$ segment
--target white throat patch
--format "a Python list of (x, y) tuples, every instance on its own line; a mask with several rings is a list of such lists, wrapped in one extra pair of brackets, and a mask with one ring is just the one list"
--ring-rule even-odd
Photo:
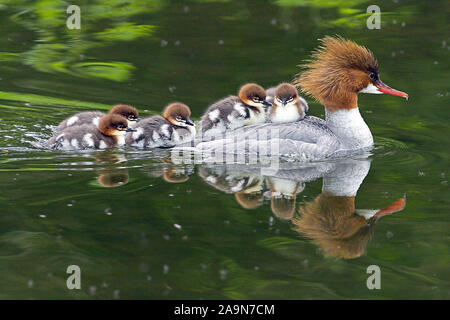
[(376, 94), (383, 94), (383, 92), (379, 91), (377, 87), (371, 83), (367, 86), (367, 87), (359, 91), (359, 93), (363, 93)]

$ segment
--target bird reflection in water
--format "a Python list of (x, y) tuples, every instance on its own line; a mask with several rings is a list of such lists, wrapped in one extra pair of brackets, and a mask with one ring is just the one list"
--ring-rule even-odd
[[(359, 188), (370, 169), (370, 160), (344, 160), (343, 161), (300, 168), (296, 169), (282, 168), (276, 172), (261, 173), (261, 168), (253, 168), (233, 166), (200, 166), (199, 175), (206, 183), (223, 192), (233, 194), (240, 205), (246, 209), (255, 209), (261, 206), (265, 200), (269, 200), (272, 212), (279, 219), (291, 222), (293, 230), (310, 239), (319, 247), (324, 256), (348, 259), (360, 257), (365, 251), (368, 243), (373, 236), (375, 224), (381, 217), (403, 210), (406, 204), (406, 198), (399, 199), (387, 207), (380, 210), (356, 209), (355, 204), (355, 198)], [(314, 200), (301, 202), (296, 213), (296, 196), (304, 190), (306, 182), (312, 181), (323, 177), (322, 192)]]
[(102, 152), (94, 155), (95, 159), (98, 166), (95, 170), (98, 172), (97, 181), (102, 187), (109, 188), (113, 188), (122, 186), (128, 183), (129, 179), (129, 175), (128, 170), (121, 165), (122, 164), (127, 162), (127, 160), (123, 154), (118, 154), (110, 152)]

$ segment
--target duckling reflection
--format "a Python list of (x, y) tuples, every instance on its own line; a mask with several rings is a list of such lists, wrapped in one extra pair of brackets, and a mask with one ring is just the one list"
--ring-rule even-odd
[(268, 177), (267, 179), (270, 190), (271, 196), (271, 209), (275, 216), (283, 220), (289, 220), (293, 218), (295, 212), (296, 200), (296, 196), (304, 190), (305, 184), (286, 179), (273, 177)]
[(147, 174), (153, 178), (162, 178), (165, 182), (170, 183), (183, 183), (189, 180), (189, 176), (193, 173), (193, 166), (185, 166), (179, 165), (169, 164), (167, 165), (159, 165), (150, 169)]
[(110, 188), (119, 187), (124, 185), (128, 183), (129, 179), (129, 175), (127, 170), (119, 170), (115, 171), (102, 173), (98, 176), (97, 180), (100, 185), (106, 188)]
[[(291, 221), (293, 230), (308, 238), (321, 249), (324, 256), (348, 259), (359, 257), (365, 252), (368, 243), (373, 236), (375, 224), (381, 217), (397, 212), (402, 211), (406, 203), (406, 198), (399, 199), (389, 206), (381, 210), (355, 209), (355, 199), (358, 189), (369, 172), (370, 166), (370, 160), (347, 160), (337, 162), (313, 165), (294, 169), (281, 168), (276, 172), (262, 172), (255, 168), (231, 166), (209, 166), (204, 165), (199, 168), (199, 175), (206, 183), (223, 192), (233, 194), (240, 205), (246, 209), (255, 209), (261, 206), (265, 199), (270, 200), (270, 206), (273, 214), (281, 220)], [(321, 177), (323, 178), (322, 192), (313, 201), (301, 202), (296, 213), (296, 198), (304, 190), (306, 182), (313, 181)]]
[(95, 170), (100, 173), (97, 178), (97, 182), (103, 187), (108, 188), (113, 188), (122, 186), (128, 183), (129, 179), (129, 174), (127, 169), (119, 167), (112, 167), (108, 165), (115, 165), (126, 162), (127, 160), (123, 154), (118, 154), (110, 152), (102, 152), (95, 155), (95, 159), (97, 163), (103, 165), (107, 165), (107, 167), (100, 167)]

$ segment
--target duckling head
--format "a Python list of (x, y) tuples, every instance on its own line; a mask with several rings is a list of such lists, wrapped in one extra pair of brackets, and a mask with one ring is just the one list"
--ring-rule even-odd
[(194, 122), (190, 120), (191, 113), (190, 108), (186, 105), (182, 103), (176, 102), (177, 103), (172, 103), (168, 105), (165, 109), (163, 113), (163, 117), (173, 125), (181, 127), (194, 126)]
[(117, 104), (110, 110), (109, 114), (115, 114), (119, 115), (123, 117), (127, 120), (128, 124), (128, 126), (132, 127), (140, 120), (138, 110), (135, 108), (131, 106), (122, 104)]
[(137, 131), (128, 126), (128, 121), (123, 117), (119, 115), (115, 114), (107, 114), (100, 119), (98, 126), (99, 131), (103, 133), (104, 135), (113, 137), (116, 136), (125, 136), (127, 132)]
[(240, 88), (238, 95), (241, 101), (247, 105), (259, 108), (266, 108), (272, 105), (270, 102), (266, 101), (266, 93), (264, 89), (260, 86), (254, 83), (248, 83)]

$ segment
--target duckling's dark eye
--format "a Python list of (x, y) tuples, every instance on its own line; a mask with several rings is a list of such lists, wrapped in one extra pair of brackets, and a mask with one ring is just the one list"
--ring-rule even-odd
[(369, 76), (372, 80), (376, 80), (376, 74), (374, 72), (370, 72), (369, 75)]
[(178, 121), (182, 121), (183, 120), (181, 116), (177, 116), (176, 119)]
[(123, 130), (125, 127), (122, 125), (118, 125), (118, 127), (116, 127), (120, 130)]

